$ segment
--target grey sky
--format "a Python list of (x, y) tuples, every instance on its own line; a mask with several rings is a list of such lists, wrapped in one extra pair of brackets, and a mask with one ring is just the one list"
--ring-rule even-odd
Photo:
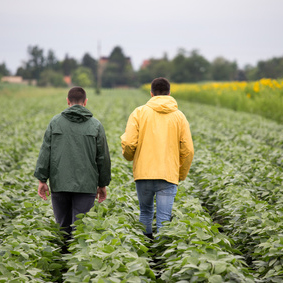
[(183, 48), (189, 51), (196, 49), (206, 58), (210, 61), (220, 55), (231, 61), (236, 60), (240, 67), (249, 64), (255, 65), (258, 60), (264, 60), (277, 56), (283, 56), (283, 39), (282, 35), (283, 21), (283, 1), (279, 0), (189, 0), (88, 0), (0, 0), (0, 63), (5, 62), (7, 67), (13, 72), (28, 58), (27, 49), (28, 45), (37, 45), (45, 51), (52, 49), (60, 61), (66, 54), (79, 60), (88, 51), (96, 60), (98, 56), (98, 42), (100, 42), (100, 56), (108, 56), (115, 46), (121, 46), (125, 55), (131, 57), (135, 69), (138, 69), (144, 60), (150, 58), (161, 58), (166, 53), (171, 60), (176, 54), (179, 48)]

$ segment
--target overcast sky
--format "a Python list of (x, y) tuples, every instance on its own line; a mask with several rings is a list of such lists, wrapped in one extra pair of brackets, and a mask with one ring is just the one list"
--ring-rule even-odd
[[(131, 57), (134, 68), (137, 70), (145, 59), (162, 57), (166, 52), (170, 60), (176, 55), (179, 48), (183, 48), (188, 51), (196, 49), (207, 59), (211, 61), (218, 56), (222, 56), (231, 61), (236, 60), (240, 68), (247, 64), (255, 65), (258, 61), (283, 56), (283, 0), (277, 0), (134, 0), (10, 0), (0, 0), (0, 64), (5, 62), (8, 69), (14, 73), (21, 64), (28, 59), (27, 47), (36, 45), (43, 49), (46, 55), (48, 50), (52, 49), (59, 60), (63, 60), (66, 54), (79, 60), (87, 52), (96, 59), (100, 56), (109, 56), (115, 46), (120, 46), (126, 56)], [(100, 53), (97, 49), (100, 42)]]

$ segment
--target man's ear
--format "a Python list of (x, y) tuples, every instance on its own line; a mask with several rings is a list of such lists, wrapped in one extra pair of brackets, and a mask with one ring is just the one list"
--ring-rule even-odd
[(86, 106), (88, 99), (89, 98), (86, 98), (83, 104), (84, 108)]
[(151, 97), (154, 97), (154, 94), (151, 92), (150, 91)]
[(69, 99), (67, 98), (69, 97), (66, 98), (68, 106), (71, 106), (71, 103)]

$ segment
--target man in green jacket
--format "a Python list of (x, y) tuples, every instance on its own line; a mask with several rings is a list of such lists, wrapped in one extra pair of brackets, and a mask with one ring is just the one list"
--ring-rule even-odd
[(70, 235), (72, 230), (72, 225), (76, 219), (76, 215), (80, 213), (86, 213), (93, 207), (96, 196), (99, 203), (106, 199), (106, 188), (109, 184), (111, 179), (111, 165), (107, 141), (103, 126), (93, 115), (89, 110), (85, 108), (87, 101), (86, 94), (83, 88), (79, 87), (74, 87), (69, 90), (67, 100), (69, 107), (60, 114), (53, 117), (46, 130), (35, 169), (34, 176), (39, 180), (38, 191), (38, 195), (46, 201), (49, 190), (47, 183), (48, 178), (51, 191), (51, 197), (54, 214), (56, 221), (67, 233), (67, 239)]

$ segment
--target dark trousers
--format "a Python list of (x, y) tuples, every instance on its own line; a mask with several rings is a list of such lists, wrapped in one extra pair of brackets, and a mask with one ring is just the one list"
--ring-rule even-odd
[(82, 193), (60, 192), (52, 192), (51, 195), (52, 204), (55, 218), (56, 221), (64, 231), (69, 234), (64, 237), (69, 238), (71, 235), (72, 229), (73, 229), (71, 225), (77, 220), (77, 214), (83, 213), (87, 213), (94, 205), (96, 195), (92, 193)]

